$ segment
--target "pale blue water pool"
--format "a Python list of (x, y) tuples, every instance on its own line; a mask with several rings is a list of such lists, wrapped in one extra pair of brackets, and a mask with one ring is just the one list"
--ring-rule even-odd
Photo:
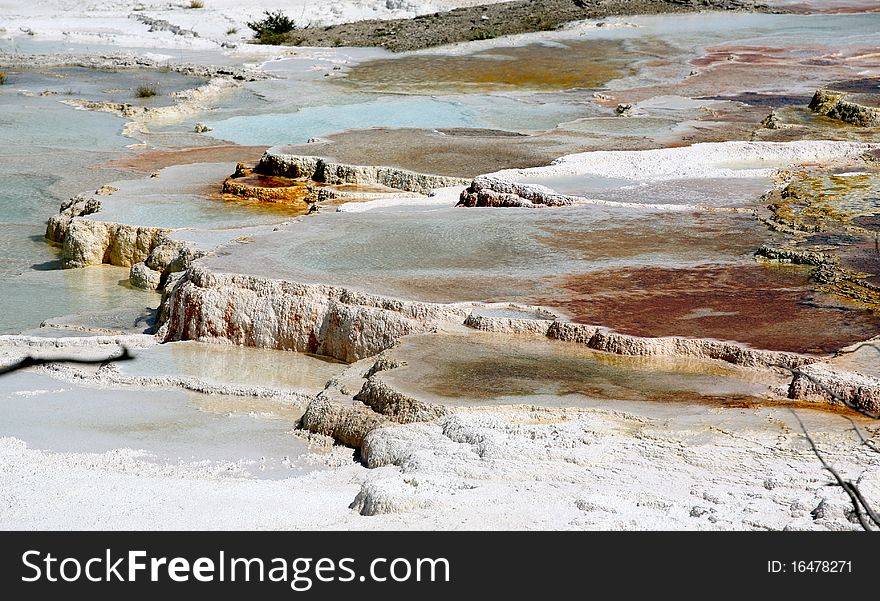
[(102, 453), (119, 447), (145, 451), (142, 460), (163, 464), (198, 461), (231, 468), (230, 474), (272, 479), (285, 478), (320, 468), (320, 464), (303, 460), (301, 456), (311, 451), (307, 442), (290, 435), (291, 423), (302, 411), (276, 402), (243, 398), (210, 396), (179, 390), (111, 390), (78, 386), (35, 373), (20, 372), (0, 381), (0, 436), (12, 436), (22, 439), (31, 447), (58, 452)]
[[(135, 141), (121, 136), (123, 121), (109, 114), (79, 111), (60, 103), (58, 96), (29, 96), (20, 92), (41, 92), (45, 82), (40, 77), (18, 79), (14, 74), (8, 84), (0, 87), (0, 308), (0, 333), (14, 333), (38, 326), (45, 318), (73, 313), (79, 310), (150, 305), (155, 305), (158, 296), (122, 286), (123, 270), (97, 268), (88, 270), (62, 271), (58, 260), (59, 251), (45, 242), (44, 235), (47, 220), (67, 198), (122, 176), (120, 172), (96, 167), (101, 163), (129, 152), (125, 147)], [(93, 82), (87, 76), (82, 82), (84, 86)]]
[(453, 103), (423, 98), (413, 97), (396, 99), (391, 102), (384, 99), (339, 106), (323, 106), (305, 107), (293, 113), (272, 113), (248, 117), (234, 117), (221, 122), (208, 122), (214, 129), (213, 136), (245, 144), (267, 144), (302, 143), (313, 137), (345, 129), (377, 126), (400, 127), (476, 127), (476, 116)]

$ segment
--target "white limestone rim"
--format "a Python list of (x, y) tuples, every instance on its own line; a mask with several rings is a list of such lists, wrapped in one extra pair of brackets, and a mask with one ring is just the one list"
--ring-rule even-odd
[(509, 182), (525, 180), (532, 177), (575, 176), (597, 176), (632, 180), (636, 182), (699, 178), (735, 178), (770, 177), (779, 169), (803, 163), (853, 158), (873, 149), (880, 148), (880, 144), (869, 144), (835, 141), (803, 141), (785, 142), (731, 141), (702, 143), (681, 147), (633, 151), (595, 151), (565, 155), (555, 160), (548, 166), (523, 169), (507, 169), (477, 177), (492, 177)]

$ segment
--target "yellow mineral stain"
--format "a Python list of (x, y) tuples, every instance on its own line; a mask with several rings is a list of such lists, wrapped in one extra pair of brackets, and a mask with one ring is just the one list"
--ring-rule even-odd
[(611, 80), (631, 74), (630, 64), (635, 58), (620, 41), (591, 40), (549, 45), (532, 45), (520, 47), (496, 48), (467, 55), (451, 56), (428, 54), (376, 60), (363, 63), (352, 68), (345, 80), (361, 87), (415, 93), (442, 90), (446, 92), (475, 92), (512, 89), (523, 90), (552, 90), (601, 87)]

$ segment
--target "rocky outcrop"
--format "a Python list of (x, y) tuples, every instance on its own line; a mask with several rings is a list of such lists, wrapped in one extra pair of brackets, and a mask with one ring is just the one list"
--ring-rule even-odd
[[(662, 181), (697, 178), (732, 178), (770, 176), (783, 166), (859, 156), (873, 147), (869, 145), (844, 142), (812, 141), (784, 142), (737, 142), (699, 143), (690, 146), (633, 151), (593, 151), (562, 156), (546, 166), (523, 169), (507, 169), (476, 177), (461, 195), (459, 206), (517, 207), (562, 206), (578, 203), (669, 211), (714, 210), (737, 210), (733, 208), (635, 202), (618, 202), (557, 193), (547, 186), (528, 182), (531, 178), (568, 177), (584, 177), (615, 178), (640, 182)], [(736, 168), (730, 164), (739, 160), (768, 167)]]
[(102, 208), (102, 201), (97, 197), (77, 196), (62, 204), (60, 212), (49, 219), (45, 235), (47, 239), (62, 246), (62, 260), (65, 268), (76, 268), (100, 264), (130, 267), (130, 282), (136, 287), (148, 290), (156, 290), (163, 288), (171, 273), (186, 271), (192, 261), (206, 254), (186, 243), (169, 239), (170, 229), (98, 221), (88, 217), (97, 214)]
[(544, 336), (554, 339), (582, 344), (592, 349), (620, 355), (641, 356), (663, 356), (718, 360), (745, 367), (765, 368), (775, 366), (795, 367), (817, 361), (817, 358), (786, 352), (755, 349), (736, 342), (682, 337), (665, 337), (651, 338), (622, 334), (600, 326), (556, 321), (524, 320), (471, 315), (464, 324), (478, 330), (505, 333), (524, 333)]
[(168, 300), (168, 320), (164, 327), (166, 340), (196, 340), (317, 353), (348, 362), (375, 355), (393, 345), (404, 335), (426, 332), (444, 321), (462, 323), (470, 311), (470, 306), (410, 302), (365, 294), (334, 286), (306, 284), (243, 275), (215, 273), (197, 264), (191, 267), (170, 293)]
[(823, 363), (816, 363), (797, 370), (788, 391), (789, 398), (793, 399), (842, 405), (842, 400), (865, 411), (876, 413), (880, 413), (880, 379), (848, 371)]
[(73, 218), (94, 214), (98, 212), (102, 209), (102, 203), (100, 199), (83, 195), (79, 195), (70, 199), (62, 204), (58, 214), (54, 215), (49, 218), (45, 236), (49, 241), (62, 245), (70, 223)]
[(130, 270), (129, 281), (134, 287), (146, 290), (156, 290), (160, 288), (161, 284), (161, 272), (150, 269), (142, 262), (131, 266)]
[(465, 325), (479, 330), (529, 334), (585, 344), (591, 348), (617, 354), (651, 356), (675, 356), (714, 359), (749, 367), (766, 367), (771, 365), (800, 366), (816, 359), (788, 352), (754, 349), (736, 342), (675, 337), (649, 338), (621, 334), (599, 326), (541, 319), (515, 319), (474, 314), (473, 310), (483, 305), (472, 303), (446, 304), (405, 301), (362, 293), (335, 286), (299, 283), (252, 276), (214, 272), (196, 262), (175, 285), (166, 299), (168, 320), (163, 327), (164, 340), (200, 340), (323, 354), (347, 362), (374, 356), (396, 344), (403, 336), (427, 332), (438, 327)]
[(862, 273), (839, 267), (833, 263), (820, 266), (812, 272), (812, 278), (819, 284), (818, 289), (822, 291), (855, 301), (872, 310), (880, 309), (880, 287), (868, 280), (871, 274)]
[(62, 260), (65, 268), (78, 268), (90, 265), (107, 264), (128, 267), (145, 260), (157, 245), (165, 239), (170, 230), (162, 228), (135, 226), (124, 224), (97, 221), (86, 217), (98, 213), (103, 205), (99, 198), (80, 195), (63, 203), (58, 214), (51, 217), (48, 221), (45, 237), (50, 241), (62, 245)]
[(476, 177), (461, 194), (458, 206), (471, 207), (522, 207), (531, 208), (543, 206), (560, 206), (569, 205), (581, 199), (575, 197), (559, 194), (544, 186), (531, 184), (520, 184), (489, 175)]
[(770, 261), (781, 263), (816, 266), (831, 265), (837, 265), (839, 261), (835, 256), (820, 252), (799, 249), (787, 247), (772, 247), (765, 244), (760, 247), (755, 253), (756, 257)]
[(136, 13), (128, 16), (134, 18), (138, 21), (149, 27), (149, 32), (166, 31), (178, 36), (198, 38), (199, 34), (195, 31), (190, 29), (186, 29), (171, 23), (166, 20), (151, 17), (144, 14)]
[(144, 261), (132, 265), (130, 271), (130, 282), (133, 286), (148, 290), (158, 290), (163, 289), (172, 274), (182, 272), (189, 268), (194, 260), (205, 255), (204, 251), (199, 250), (184, 242), (173, 240), (163, 236)]
[(376, 376), (370, 376), (355, 399), (370, 407), (376, 412), (389, 417), (398, 423), (408, 423), (432, 420), (450, 414), (450, 409), (445, 406), (422, 401), (395, 390)]
[(817, 359), (788, 352), (753, 349), (739, 343), (719, 340), (675, 337), (647, 338), (617, 333), (602, 327), (560, 322), (554, 322), (548, 332), (548, 336), (560, 340), (581, 342), (593, 349), (620, 355), (649, 356), (668, 356), (718, 360), (740, 366), (763, 368), (779, 365), (790, 367), (807, 364)]
[(290, 178), (276, 175), (255, 175), (254, 170), (242, 163), (238, 163), (233, 174), (225, 179), (222, 186), (222, 192), (243, 198), (250, 198), (264, 202), (293, 204), (300, 203), (313, 204), (319, 202), (330, 200), (336, 196), (333, 190), (320, 186), (315, 182), (308, 180)]
[[(323, 172), (324, 160), (316, 156), (300, 156), (276, 152), (271, 149), (264, 153), (254, 169), (257, 173), (293, 178), (306, 178), (318, 181)], [(238, 165), (235, 174), (244, 173)]]
[[(861, 156), (820, 170), (813, 168), (788, 170), (778, 173), (779, 185), (764, 196), (766, 207), (757, 209), (754, 216), (774, 231), (784, 233), (788, 239), (780, 246), (763, 245), (754, 253), (757, 260), (812, 266), (810, 277), (820, 291), (856, 302), (872, 311), (880, 310), (880, 287), (872, 281), (875, 273), (868, 261), (852, 261), (850, 257), (858, 253), (853, 249), (874, 247), (875, 230), (860, 225), (864, 209), (874, 203), (869, 183), (874, 176), (869, 172), (861, 172), (865, 161), (871, 162), (874, 150)], [(810, 234), (820, 234), (821, 246), (809, 241)], [(845, 169), (851, 173), (845, 178), (837, 173)]]
[(465, 325), (474, 329), (487, 332), (547, 336), (553, 320), (507, 318), (493, 317), (476, 314), (470, 314), (465, 322)]
[(434, 189), (468, 184), (466, 179), (418, 173), (393, 167), (379, 166), (360, 166), (331, 162), (319, 157), (292, 155), (278, 152), (271, 149), (263, 155), (254, 171), (261, 174), (297, 178), (305, 178), (331, 185), (348, 184), (377, 185), (427, 195)]
[[(346, 371), (330, 380), (325, 388), (308, 406), (298, 425), (305, 430), (330, 437), (349, 446), (361, 448), (367, 435), (374, 430), (397, 424), (430, 421), (452, 413), (449, 407), (421, 401), (395, 390), (375, 374), (403, 365), (382, 353), (376, 357), (352, 364)], [(359, 388), (359, 393), (351, 396)]]
[(144, 261), (159, 243), (171, 231), (162, 228), (135, 226), (125, 224), (96, 221), (80, 218), (73, 218), (67, 225), (62, 244), (62, 259), (65, 268), (76, 268), (90, 265), (107, 264), (126, 267)]
[(779, 115), (775, 110), (771, 110), (767, 117), (764, 118), (761, 123), (761, 127), (774, 130), (789, 128), (793, 126), (783, 123)]
[(363, 483), (360, 490), (349, 508), (364, 516), (371, 516), (410, 511), (431, 506), (432, 500), (429, 492), (418, 488), (418, 483), (413, 481), (407, 481), (396, 478), (386, 478), (382, 479), (374, 479)]
[(308, 185), (295, 185), (279, 187), (257, 186), (242, 182), (230, 177), (223, 181), (222, 192), (243, 198), (251, 198), (262, 202), (281, 203), (292, 203), (303, 202), (311, 204), (328, 199), (319, 197), (320, 189), (316, 189)]
[(395, 423), (390, 419), (377, 413), (370, 408), (360, 403), (346, 405), (332, 401), (319, 395), (317, 399), (310, 402), (300, 421), (300, 427), (311, 432), (331, 437), (341, 443), (356, 448), (360, 448), (367, 434), (375, 429)]
[(819, 114), (846, 122), (861, 127), (880, 127), (880, 108), (862, 105), (855, 101), (848, 92), (824, 88), (820, 88), (814, 95), (809, 105), (810, 109)]

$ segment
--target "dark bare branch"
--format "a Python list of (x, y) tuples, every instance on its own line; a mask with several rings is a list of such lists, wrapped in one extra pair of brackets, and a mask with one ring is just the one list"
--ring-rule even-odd
[(871, 348), (879, 353), (880, 353), (880, 347), (878, 347), (876, 343), (868, 341), (859, 343), (859, 344), (854, 347), (844, 350), (838, 351), (837, 355), (851, 354), (856, 352), (861, 349), (866, 347)]
[(103, 358), (97, 359), (84, 359), (73, 357), (62, 357), (44, 358), (28, 356), (23, 358), (17, 362), (9, 365), (0, 367), (0, 376), (30, 367), (56, 363), (97, 364), (103, 364), (115, 362), (132, 360), (134, 357), (126, 346), (122, 346), (120, 353)]
[[(870, 507), (864, 502), (864, 498), (857, 486), (850, 481), (844, 480), (837, 470), (830, 464), (824, 458), (796, 411), (791, 410), (812, 450), (815, 455), (819, 460), (825, 470), (829, 472), (834, 478), (837, 485), (841, 487), (849, 497), (852, 504), (856, 517), (864, 531), (873, 531), (870, 521), (874, 522), (876, 526), (880, 527), (880, 522), (875, 519), (876, 515)], [(868, 512), (867, 517), (865, 509)]]
[(880, 527), (880, 516), (872, 508), (862, 494), (859, 488), (852, 484), (852, 491), (865, 510), (868, 516), (873, 521), (876, 526)]

